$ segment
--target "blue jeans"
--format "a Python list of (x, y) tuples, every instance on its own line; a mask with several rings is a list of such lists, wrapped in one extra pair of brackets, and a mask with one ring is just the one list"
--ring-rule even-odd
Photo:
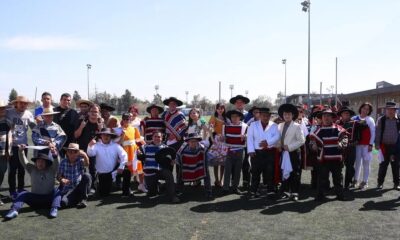
[(30, 192), (26, 191), (19, 193), (17, 197), (12, 206), (14, 210), (18, 211), (22, 208), (24, 203), (25, 203), (32, 207), (33, 208), (47, 208), (54, 207), (58, 208), (60, 207), (60, 203), (57, 199), (61, 194), (61, 193), (58, 189), (54, 189), (53, 193), (44, 195), (45, 194), (37, 194)]

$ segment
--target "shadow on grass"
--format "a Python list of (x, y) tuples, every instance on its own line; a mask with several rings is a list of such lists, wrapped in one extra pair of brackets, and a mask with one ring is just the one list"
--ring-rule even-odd
[(363, 207), (360, 208), (359, 211), (395, 211), (400, 205), (400, 200), (396, 198), (396, 199), (389, 200), (377, 202), (373, 201), (369, 201), (363, 204)]

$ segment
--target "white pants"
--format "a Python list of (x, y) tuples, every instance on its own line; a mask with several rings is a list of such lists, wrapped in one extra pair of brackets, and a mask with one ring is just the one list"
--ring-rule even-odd
[(362, 165), (363, 171), (363, 175), (362, 182), (368, 183), (368, 179), (370, 171), (370, 165), (372, 157), (372, 151), (368, 153), (368, 145), (357, 145), (356, 148), (356, 152), (355, 167), (354, 165), (355, 171), (355, 179), (359, 184), (360, 180), (361, 168)]

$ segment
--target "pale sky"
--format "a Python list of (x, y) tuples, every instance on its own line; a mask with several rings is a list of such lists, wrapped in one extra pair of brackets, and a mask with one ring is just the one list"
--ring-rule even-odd
[[(144, 1), (134, 0), (115, 1), (101, 0), (70, 0), (66, 1), (42, 0), (27, 0), (21, 1), (5, 0), (0, 2), (0, 99), (7, 99), (11, 88), (15, 88), (19, 94), (34, 98), (35, 88), (38, 87), (38, 99), (43, 91), (50, 91), (58, 102), (60, 93), (78, 90), (82, 97), (87, 98), (86, 64), (91, 64), (90, 77), (90, 92), (94, 95), (94, 85), (100, 92), (105, 91), (121, 95), (127, 88), (138, 98), (151, 100), (155, 91), (153, 86), (160, 85), (159, 93), (164, 97), (173, 95), (185, 100), (185, 91), (189, 91), (189, 99), (197, 93), (214, 101), (218, 99), (218, 81), (222, 81), (222, 97), (228, 100), (230, 96), (229, 84), (234, 84), (234, 94), (244, 94), (247, 89), (251, 99), (261, 95), (267, 95), (274, 99), (279, 91), (284, 91), (284, 66), (280, 60), (287, 58), (287, 95), (307, 92), (307, 14), (301, 11), (300, 1), (288, 0), (148, 0)], [(335, 83), (335, 57), (339, 58), (338, 73), (338, 93), (347, 93), (375, 88), (375, 83), (382, 80), (395, 84), (400, 84), (400, 30), (400, 0), (373, 1), (369, 0), (312, 0), (311, 5), (311, 91), (319, 92), (319, 83), (323, 81), (323, 92), (327, 93), (327, 88)]]

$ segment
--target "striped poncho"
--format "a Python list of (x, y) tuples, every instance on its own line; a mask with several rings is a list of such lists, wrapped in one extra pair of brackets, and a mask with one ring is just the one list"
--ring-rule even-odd
[(176, 138), (185, 136), (184, 135), (186, 130), (186, 119), (183, 113), (182, 112), (177, 110), (178, 111), (176, 111), (172, 113), (168, 111), (166, 111), (162, 114), (162, 118), (165, 122), (167, 135), (173, 134)]
[(342, 153), (342, 148), (346, 147), (348, 139), (346, 133), (345, 129), (335, 124), (328, 126), (323, 126), (319, 127), (316, 131), (310, 134), (310, 139), (314, 141), (317, 145), (319, 149), (317, 159), (322, 162), (331, 161), (342, 161), (343, 158)]
[(152, 140), (152, 138), (153, 132), (158, 131), (162, 133), (163, 133), (164, 136), (166, 130), (166, 126), (164, 120), (161, 118), (151, 118), (147, 117), (142, 120), (141, 125), (143, 126), (144, 130), (144, 136), (146, 143), (150, 143)]
[(161, 170), (161, 166), (159, 165), (155, 159), (155, 156), (157, 152), (166, 147), (168, 146), (163, 144), (160, 145), (148, 144), (144, 146), (143, 151), (144, 151), (145, 159), (143, 170), (144, 170), (145, 176), (150, 176), (155, 174), (157, 170), (158, 171)]
[(177, 155), (178, 163), (181, 167), (181, 178), (183, 182), (190, 182), (202, 179), (206, 177), (206, 152), (204, 146), (199, 143), (195, 149), (190, 149), (188, 145), (184, 144), (178, 152)]

